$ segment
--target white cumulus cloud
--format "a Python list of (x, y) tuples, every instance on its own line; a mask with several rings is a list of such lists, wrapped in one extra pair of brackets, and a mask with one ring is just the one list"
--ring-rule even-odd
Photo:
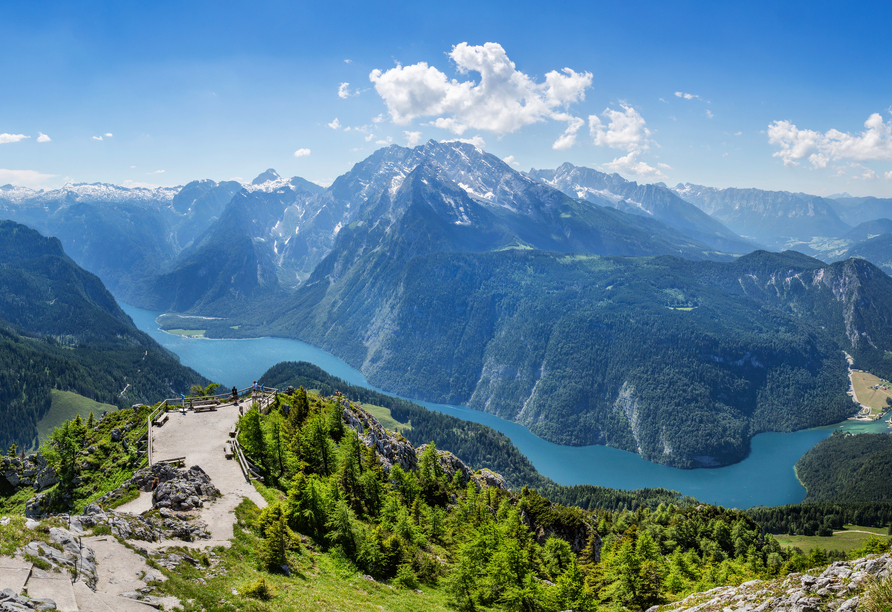
[(311, 154), (311, 150), (308, 148), (300, 148), (293, 153), (294, 157), (299, 157), (297, 158), (309, 156)]
[(460, 75), (479, 73), (479, 81), (451, 79), (438, 69), (423, 62), (382, 71), (378, 69), (371, 72), (369, 78), (386, 104), (392, 121), (399, 125), (406, 125), (418, 117), (432, 117), (438, 119), (433, 124), (460, 135), (467, 129), (487, 130), (500, 134), (514, 132), (525, 126), (550, 119), (567, 120), (566, 107), (583, 99), (585, 90), (591, 86), (592, 74), (588, 72), (579, 73), (569, 68), (548, 72), (542, 83), (519, 71), (499, 43), (487, 43), (478, 47), (460, 42), (449, 54)]
[(101, 136), (92, 136), (92, 139), (98, 141), (102, 141), (103, 139), (103, 137)]
[(697, 99), (701, 99), (699, 95), (677, 91), (676, 91), (674, 96), (688, 100)]
[(58, 176), (51, 174), (45, 174), (30, 170), (12, 170), (0, 168), (0, 184), (10, 184), (37, 189), (44, 188), (49, 180)]
[(568, 126), (563, 134), (553, 143), (552, 148), (555, 150), (566, 150), (572, 147), (576, 141), (576, 135), (578, 131), (585, 123), (584, 119), (573, 117), (567, 118)]
[(832, 129), (824, 133), (812, 130), (801, 130), (789, 121), (774, 121), (768, 128), (769, 143), (781, 148), (772, 155), (782, 159), (785, 166), (798, 166), (801, 160), (806, 159), (816, 168), (825, 168), (830, 161), (849, 159), (859, 161), (882, 160), (892, 159), (892, 122), (886, 124), (879, 113), (873, 113), (864, 124), (866, 129), (859, 134), (851, 134)]
[(892, 180), (892, 171), (889, 171), (885, 173), (884, 176), (887, 180)]
[(711, 119), (712, 117), (713, 119), (714, 115), (708, 108), (705, 112), (706, 116)]
[(12, 143), (21, 141), (21, 140), (30, 138), (31, 137), (21, 134), (14, 134), (2, 133), (0, 136), (0, 144)]
[(165, 173), (165, 170), (163, 169), (159, 170), (157, 170), (153, 172), (145, 173), (149, 175), (161, 174)]
[(337, 117), (333, 121), (327, 124), (328, 126), (329, 127), (336, 130), (340, 128), (341, 126), (340, 122), (339, 121)]
[(632, 174), (644, 179), (663, 179), (668, 178), (661, 171), (653, 167), (642, 161), (636, 159), (638, 152), (634, 151), (627, 155), (613, 160), (605, 165), (614, 172), (621, 174)]
[(111, 133), (105, 133), (104, 136), (107, 137), (113, 137), (113, 134)]
[(39, 135), (37, 139), (37, 142), (41, 143), (46, 142), (50, 142), (51, 138), (47, 135), (42, 133), (43, 132), (38, 132)]
[(404, 134), (407, 140), (407, 146), (411, 148), (416, 146), (421, 140), (421, 131), (404, 131)]
[(610, 121), (607, 126), (595, 115), (589, 116), (589, 129), (596, 145), (622, 149), (632, 152), (639, 152), (648, 149), (650, 132), (645, 126), (645, 120), (635, 109), (628, 105), (622, 104), (623, 111), (607, 109), (600, 115)]
[(349, 88), (349, 82), (340, 83), (338, 90), (338, 96), (343, 99), (345, 99), (354, 96), (358, 96), (361, 92), (357, 89), (352, 92)]
[(512, 155), (510, 155), (502, 159), (504, 162), (512, 166), (520, 166), (520, 163), (516, 161), (515, 157)]
[(664, 163), (657, 163), (657, 167), (669, 170), (667, 169), (671, 169), (673, 168), (669, 165)]

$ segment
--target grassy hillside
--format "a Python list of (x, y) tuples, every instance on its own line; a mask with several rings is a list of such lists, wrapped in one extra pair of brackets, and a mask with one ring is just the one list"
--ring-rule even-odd
[(786, 547), (797, 547), (805, 552), (816, 548), (839, 551), (848, 555), (853, 551), (864, 546), (871, 537), (879, 537), (885, 540), (887, 536), (887, 530), (877, 528), (853, 525), (846, 525), (842, 530), (834, 531), (831, 536), (776, 535), (775, 537), (779, 544)]
[(117, 406), (101, 403), (72, 392), (53, 389), (51, 393), (51, 403), (50, 410), (38, 421), (37, 425), (39, 444), (45, 443), (56, 428), (61, 427), (65, 421), (72, 420), (78, 415), (83, 419), (87, 419), (91, 413), (97, 418), (105, 412), (117, 410)]
[[(746, 513), (703, 504), (682, 507), (669, 503), (650, 508), (587, 511), (557, 504), (526, 486), (514, 494), (458, 469), (453, 461), (440, 462), (435, 448), (430, 445), (403, 469), (396, 466), (386, 473), (381, 462), (394, 459), (395, 443), (408, 450), (398, 436), (388, 441), (385, 455), (370, 451), (347, 425), (353, 417), (366, 418), (360, 406), (337, 396), (298, 393), (281, 397), (267, 416), (251, 410), (241, 419), (240, 440), (268, 484), (257, 486), (270, 505), (262, 511), (246, 500), (237, 508), (232, 547), (200, 552), (173, 548), (172, 552), (190, 556), (173, 571), (153, 565), (169, 579), (156, 588), (181, 599), (187, 612), (203, 610), (452, 610), (595, 610), (618, 606), (636, 612), (715, 587), (783, 576), (822, 564), (835, 557), (813, 549), (808, 555), (783, 546), (784, 540), (765, 534)], [(84, 478), (75, 488), (65, 478), (57, 490), (67, 490), (75, 510), (120, 483), (134, 467), (134, 453), (122, 454), (110, 438), (113, 427), (127, 432), (119, 445), (131, 449), (140, 423), (150, 408), (111, 412), (93, 428), (77, 419), (64, 425), (65, 436), (54, 435), (50, 462)], [(28, 540), (21, 518), (0, 527), (0, 550), (10, 550)], [(65, 447), (90, 449), (90, 458), (73, 453), (74, 461), (95, 462), (98, 467), (87, 471), (77, 464), (65, 465)], [(4, 513), (14, 509), (13, 499), (6, 498)], [(789, 543), (801, 548), (809, 542), (801, 539)], [(875, 539), (869, 546), (889, 548)]]

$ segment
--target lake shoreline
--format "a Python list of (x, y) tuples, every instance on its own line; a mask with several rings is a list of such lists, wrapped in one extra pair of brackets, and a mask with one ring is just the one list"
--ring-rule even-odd
[[(760, 505), (773, 506), (797, 503), (805, 499), (806, 491), (796, 477), (793, 467), (798, 459), (813, 446), (840, 427), (845, 432), (886, 431), (886, 422), (862, 423), (846, 422), (790, 433), (761, 433), (751, 438), (749, 453), (740, 462), (720, 467), (684, 469), (648, 462), (639, 455), (605, 446), (574, 447), (558, 445), (536, 437), (524, 426), (472, 408), (427, 402), (406, 398), (432, 410), (486, 425), (506, 435), (543, 475), (562, 485), (587, 484), (625, 490), (661, 487), (694, 497), (704, 502), (731, 508), (746, 508)], [(254, 338), (188, 338), (163, 332), (155, 320), (161, 314), (121, 304), (139, 328), (180, 357), (182, 363), (195, 369), (208, 378), (232, 386), (243, 387), (280, 361), (308, 361), (350, 384), (381, 391), (369, 383), (359, 371), (337, 357), (301, 341), (272, 337)], [(202, 339), (217, 340), (215, 343), (195, 342)]]

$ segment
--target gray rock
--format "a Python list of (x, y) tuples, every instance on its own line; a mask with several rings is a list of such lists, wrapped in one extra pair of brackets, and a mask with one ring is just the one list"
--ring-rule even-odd
[[(736, 587), (726, 587), (692, 595), (672, 605), (671, 612), (712, 612), (722, 610), (726, 612), (834, 612), (857, 612), (860, 597), (852, 596), (863, 591), (874, 577), (892, 572), (892, 555), (884, 554), (851, 561), (836, 562), (827, 568), (818, 576), (806, 574), (794, 574), (772, 581), (751, 581)], [(704, 596), (712, 596), (709, 600), (704, 600)], [(666, 606), (660, 610), (669, 610)]]
[(28, 518), (25, 523), (25, 527), (30, 530), (35, 530), (40, 524), (39, 522), (30, 518)]

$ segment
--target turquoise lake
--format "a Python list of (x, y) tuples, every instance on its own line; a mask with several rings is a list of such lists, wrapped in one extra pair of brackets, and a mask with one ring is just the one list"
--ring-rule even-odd
[[(418, 402), (429, 409), (487, 425), (509, 436), (522, 453), (528, 457), (540, 473), (563, 485), (589, 484), (622, 489), (662, 487), (693, 496), (702, 501), (727, 507), (746, 508), (759, 505), (770, 506), (797, 503), (804, 499), (806, 492), (796, 478), (793, 466), (807, 450), (839, 428), (847, 432), (888, 432), (887, 424), (883, 422), (868, 423), (849, 421), (839, 424), (791, 433), (766, 433), (752, 438), (750, 455), (742, 462), (722, 468), (683, 470), (647, 462), (635, 454), (603, 446), (573, 447), (557, 445), (535, 436), (523, 426), (467, 407)], [(219, 340), (180, 337), (162, 332), (156, 322), (159, 313), (120, 304), (139, 328), (180, 357), (182, 363), (226, 387), (247, 387), (270, 367), (282, 361), (307, 361), (352, 384), (374, 389), (361, 373), (334, 356), (303, 342), (278, 338)]]

